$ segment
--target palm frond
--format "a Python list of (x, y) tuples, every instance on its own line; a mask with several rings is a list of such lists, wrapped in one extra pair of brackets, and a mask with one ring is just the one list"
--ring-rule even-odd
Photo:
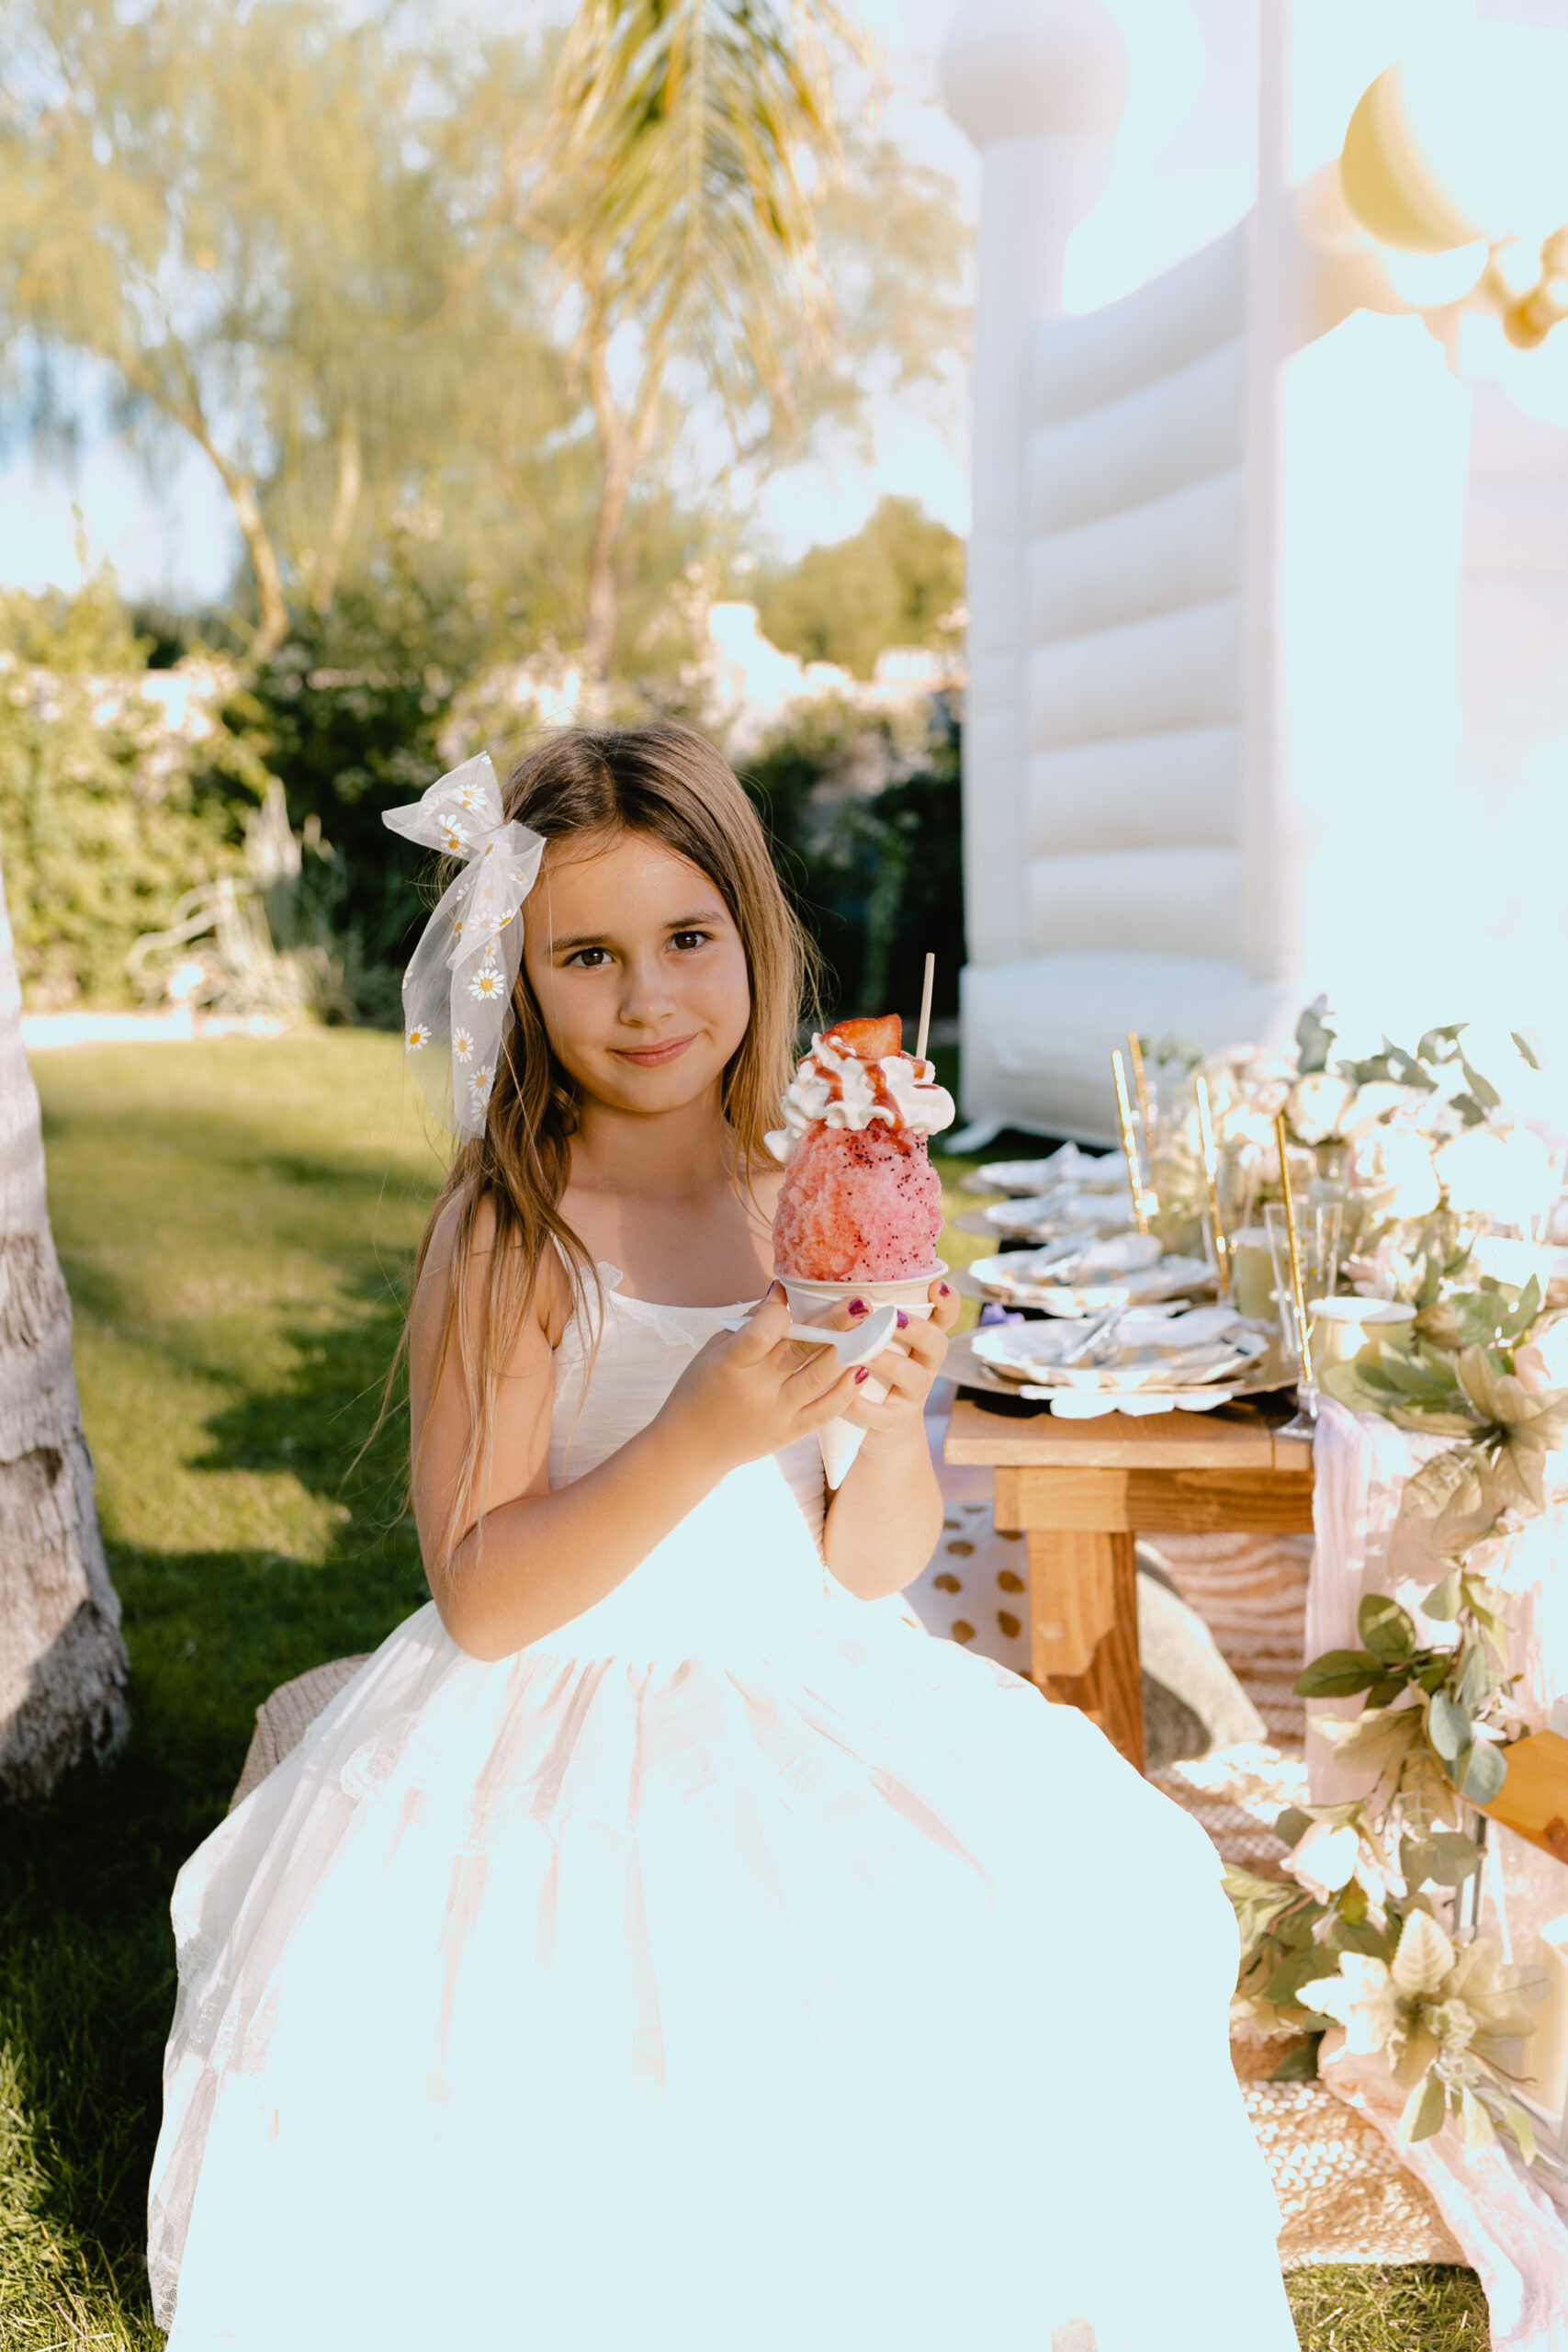
[(835, 53), (869, 63), (872, 52), (863, 26), (834, 0), (583, 0), (565, 40), (555, 76), (544, 197), (558, 223), (554, 258), (614, 315), (637, 320), (649, 350), (684, 347), (733, 412), (760, 391), (772, 402), (789, 405), (792, 367), (824, 351), (830, 309), (818, 254), (817, 218), (825, 178), (836, 172), (841, 153), (830, 66)]

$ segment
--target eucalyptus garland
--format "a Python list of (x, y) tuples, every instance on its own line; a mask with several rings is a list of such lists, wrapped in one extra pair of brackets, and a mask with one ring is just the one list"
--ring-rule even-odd
[(1306, 1699), (1365, 1697), (1354, 1719), (1319, 1718), (1314, 1726), (1343, 1764), (1371, 1778), (1370, 1792), (1346, 1804), (1287, 1808), (1275, 1826), (1286, 1851), (1280, 1878), (1226, 1871), (1243, 1945), (1235, 2015), (1258, 2029), (1297, 2035), (1273, 2079), (1312, 2079), (1325, 2032), (1339, 2025), (1349, 2052), (1385, 2055), (1405, 2099), (1400, 2132), (1415, 2142), (1455, 2120), (1467, 2152), (1492, 2142), (1500, 2125), (1533, 2162), (1531, 2119), (1516, 2098), (1515, 2044), (1534, 2027), (1530, 2006), (1546, 1989), (1542, 1972), (1508, 1964), (1489, 1936), (1457, 1943), (1438, 1915), (1462, 1916), (1464, 1889), (1477, 1895), (1483, 1849), (1471, 1808), (1492, 1804), (1506, 1781), (1507, 1744), (1526, 1728), (1513, 1707), (1503, 1597), (1474, 1559), (1479, 1547), (1545, 1511), (1547, 1456), (1568, 1434), (1568, 1387), (1543, 1386), (1543, 1339), (1560, 1318), (1542, 1310), (1540, 1288), (1491, 1282), (1444, 1295), (1441, 1280), (1461, 1263), (1439, 1240), (1416, 1285), (1420, 1310), (1408, 1341), (1374, 1343), (1325, 1375), (1324, 1387), (1351, 1409), (1377, 1413), (1411, 1430), (1455, 1439), (1407, 1479), (1390, 1555), (1404, 1577), (1431, 1582), (1416, 1619), (1394, 1600), (1371, 1594), (1359, 1605), (1359, 1647), (1328, 1652), (1309, 1663), (1294, 1687)]

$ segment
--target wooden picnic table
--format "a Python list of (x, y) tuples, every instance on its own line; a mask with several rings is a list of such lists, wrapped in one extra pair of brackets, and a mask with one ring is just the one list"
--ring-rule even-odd
[(943, 1447), (947, 1462), (994, 1468), (998, 1530), (1023, 1532), (1028, 1550), (1031, 1678), (1049, 1699), (1082, 1707), (1140, 1770), (1145, 1769), (1141, 1677), (1137, 1633), (1134, 1541), (1138, 1532), (1292, 1532), (1312, 1531), (1312, 1443), (1279, 1435), (1289, 1410), (1242, 1403), (1218, 1412), (1066, 1420), (1045, 1412), (1025, 1418), (990, 1408), (977, 1392), (959, 1393)]

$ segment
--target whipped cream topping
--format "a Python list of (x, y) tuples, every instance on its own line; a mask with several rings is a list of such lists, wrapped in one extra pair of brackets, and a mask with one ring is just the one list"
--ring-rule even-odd
[(838, 1049), (820, 1035), (814, 1035), (810, 1052), (803, 1057), (784, 1099), (784, 1126), (765, 1138), (776, 1159), (786, 1161), (798, 1139), (815, 1124), (860, 1132), (876, 1122), (916, 1134), (930, 1135), (950, 1126), (957, 1114), (952, 1096), (935, 1081), (934, 1063), (900, 1051), (870, 1062)]

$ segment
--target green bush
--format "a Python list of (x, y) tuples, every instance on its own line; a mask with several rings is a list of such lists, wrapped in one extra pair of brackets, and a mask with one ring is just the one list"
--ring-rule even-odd
[(784, 879), (828, 967), (824, 989), (828, 1011), (838, 1016), (918, 1008), (926, 952), (937, 956), (935, 1010), (940, 1015), (956, 1012), (958, 975), (964, 957), (959, 719), (947, 695), (936, 695), (924, 706), (922, 716), (898, 720), (833, 701), (811, 706), (739, 764), (741, 778), (761, 816)]
[(807, 660), (836, 662), (863, 679), (872, 677), (878, 654), (890, 646), (946, 647), (954, 641), (953, 616), (964, 594), (964, 543), (950, 528), (925, 514), (917, 499), (885, 495), (860, 531), (848, 538), (810, 548), (795, 566), (762, 572), (752, 588), (763, 633), (776, 645)]
[(130, 1001), (125, 956), (139, 934), (164, 926), (176, 899), (196, 883), (238, 865), (243, 815), (265, 786), (265, 769), (254, 740), (220, 717), (219, 673), (206, 695), (199, 664), (182, 723), (143, 693), (148, 643), (133, 636), (107, 569), (74, 596), (0, 592), (0, 858), (25, 1002), (36, 1006)]
[[(412, 569), (400, 569), (394, 578), (343, 593), (327, 623), (306, 615), (274, 657), (250, 676), (232, 715), (256, 729), (286, 793), (289, 818), (297, 829), (312, 817), (343, 862), (344, 893), (333, 917), (363, 971), (400, 972), (416, 941), (426, 912), (412, 886), (418, 860), (382, 823), (383, 810), (415, 799), (451, 764), (439, 749), (460, 689), (478, 666), (482, 653), (475, 624), (461, 599), (427, 587)], [(393, 990), (389, 1018), (399, 1019)]]

